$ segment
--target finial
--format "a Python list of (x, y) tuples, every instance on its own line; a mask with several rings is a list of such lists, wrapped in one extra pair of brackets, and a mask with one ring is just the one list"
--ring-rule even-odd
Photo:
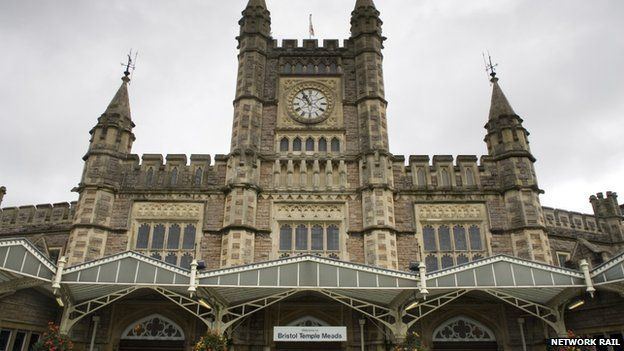
[(487, 51), (487, 60), (486, 58), (486, 54), (482, 53), (485, 65), (485, 69), (489, 76), (491, 77), (490, 80), (493, 83), (498, 81), (498, 79), (496, 76), (496, 68), (499, 64), (493, 64), (492, 61), (489, 51)]
[(131, 78), (131, 74), (132, 74), (136, 67), (136, 60), (138, 55), (138, 51), (137, 51), (134, 56), (134, 60), (132, 57), (132, 48), (127, 56), (127, 63), (121, 63), (121, 65), (125, 67), (124, 76), (122, 79), (125, 82), (129, 82)]

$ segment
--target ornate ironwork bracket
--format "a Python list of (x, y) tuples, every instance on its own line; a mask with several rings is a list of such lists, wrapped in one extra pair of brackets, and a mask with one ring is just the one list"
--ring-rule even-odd
[(299, 288), (290, 290), (275, 294), (237, 305), (225, 308), (221, 311), (219, 311), (214, 327), (222, 331), (227, 333), (229, 329), (237, 322), (242, 319), (271, 305), (289, 297), (301, 291)]
[(401, 312), (401, 320), (405, 325), (407, 330), (415, 323), (422, 318), (467, 293), (467, 290), (461, 289), (463, 290), (456, 290), (434, 298), (420, 302), (414, 307), (408, 311), (404, 307)]
[(355, 310), (378, 321), (394, 332), (396, 329), (396, 323), (399, 319), (397, 317), (397, 311), (365, 301), (343, 295), (329, 290), (322, 289), (318, 291), (326, 296)]

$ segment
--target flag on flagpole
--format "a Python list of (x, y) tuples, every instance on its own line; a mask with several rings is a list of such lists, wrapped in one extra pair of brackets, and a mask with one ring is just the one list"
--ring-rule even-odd
[(312, 18), (312, 14), (310, 14), (309, 17), (309, 31), (310, 39), (315, 36), (314, 27), (313, 28)]

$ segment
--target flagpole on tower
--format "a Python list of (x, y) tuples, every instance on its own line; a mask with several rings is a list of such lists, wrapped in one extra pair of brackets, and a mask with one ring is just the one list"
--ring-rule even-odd
[(309, 17), (309, 38), (311, 39), (315, 36), (314, 29), (312, 21), (312, 14), (310, 14)]

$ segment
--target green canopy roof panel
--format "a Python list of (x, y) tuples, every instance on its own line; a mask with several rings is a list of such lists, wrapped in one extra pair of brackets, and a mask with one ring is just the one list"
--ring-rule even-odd
[(427, 289), (470, 288), (515, 288), (566, 287), (579, 287), (584, 286), (583, 276), (581, 272), (521, 259), (504, 255), (498, 255), (451, 268), (427, 274)]
[(56, 266), (42, 253), (26, 239), (22, 238), (15, 239), (4, 239), (0, 240), (0, 271), (4, 271), (3, 277), (8, 278), (14, 275), (34, 278), (46, 281), (51, 281), (56, 271)]
[(624, 281), (624, 252), (601, 265), (595, 268), (590, 274), (595, 285), (599, 286), (602, 285), (616, 283)]
[(190, 279), (190, 273), (189, 271), (153, 258), (148, 257), (132, 251), (129, 251), (71, 267), (66, 269), (63, 273), (62, 282), (66, 284), (107, 284), (157, 286), (174, 286), (189, 285)]
[(198, 274), (199, 280), (199, 286), (214, 287), (254, 287), (277, 288), (328, 288), (351, 289), (395, 289), (416, 288), (418, 284), (418, 279), (416, 275), (410, 273), (390, 270), (308, 255), (294, 257), (207, 272)]

